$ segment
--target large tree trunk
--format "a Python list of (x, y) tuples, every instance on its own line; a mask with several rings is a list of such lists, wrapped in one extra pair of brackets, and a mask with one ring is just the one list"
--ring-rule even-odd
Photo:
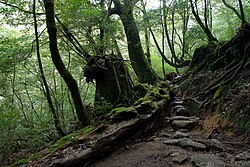
[(152, 84), (157, 78), (157, 75), (156, 75), (146, 59), (145, 55), (144, 55), (139, 35), (139, 32), (135, 21), (133, 15), (133, 7), (134, 5), (132, 1), (125, 1), (123, 5), (119, 0), (117, 0), (113, 1), (116, 7), (109, 11), (109, 15), (114, 14), (118, 14), (120, 17), (124, 27), (125, 33), (126, 34), (128, 47), (129, 57), (131, 61), (132, 66), (138, 78), (139, 82), (144, 83), (148, 83)]
[(66, 83), (68, 87), (72, 97), (76, 110), (77, 115), (79, 120), (82, 124), (82, 126), (86, 126), (90, 124), (90, 121), (88, 115), (84, 109), (83, 105), (79, 91), (78, 86), (76, 82), (69, 71), (68, 71), (63, 62), (60, 56), (57, 44), (57, 30), (55, 22), (54, 5), (54, 0), (44, 0), (45, 7), (46, 13), (46, 20), (49, 37), (49, 41), (50, 49), (52, 60), (55, 66), (59, 73)]
[(133, 86), (126, 68), (122, 59), (114, 55), (109, 55), (107, 56), (95, 56), (90, 59), (85, 69), (85, 75), (87, 82), (92, 82), (94, 78), (96, 81), (95, 105), (96, 109), (96, 114), (101, 115), (106, 113), (114, 107), (119, 104), (129, 104), (131, 99), (133, 101), (133, 93), (132, 88)]

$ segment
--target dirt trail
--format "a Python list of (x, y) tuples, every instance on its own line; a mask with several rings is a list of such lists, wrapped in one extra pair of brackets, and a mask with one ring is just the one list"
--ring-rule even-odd
[(182, 99), (177, 99), (172, 105), (172, 116), (166, 119), (169, 125), (159, 130), (147, 138), (136, 139), (128, 142), (121, 148), (117, 150), (107, 157), (87, 166), (94, 167), (168, 167), (173, 167), (177, 166), (186, 167), (191, 167), (195, 166), (204, 167), (220, 167), (224, 166), (233, 167), (250, 167), (250, 149), (249, 142), (239, 140), (234, 137), (229, 136), (225, 134), (220, 134), (219, 132), (215, 131), (211, 134), (204, 133), (201, 126), (202, 122), (197, 118), (190, 115), (190, 111), (183, 105)]
[[(136, 127), (144, 127), (147, 118), (144, 120), (132, 121), (125, 121), (118, 124), (115, 133), (110, 132), (106, 134), (105, 132), (95, 134), (98, 135), (107, 135), (107, 137), (104, 136), (101, 141), (99, 146), (93, 147), (88, 147), (88, 143), (99, 137), (90, 134), (92, 140), (85, 141), (86, 137), (83, 138), (83, 144), (77, 144), (61, 149), (54, 153), (23, 166), (26, 167), (48, 167), (76, 166), (105, 167), (179, 167), (191, 167), (195, 166), (202, 167), (250, 167), (250, 148), (249, 141), (244, 141), (222, 133), (215, 129), (209, 133), (205, 133), (203, 129), (204, 121), (195, 116), (193, 111), (190, 110), (188, 105), (180, 98), (176, 98), (171, 104), (171, 115), (163, 119), (164, 127), (157, 130), (146, 137), (137, 135), (125, 142), (122, 146), (117, 149), (116, 145), (118, 141), (128, 134), (127, 132)], [(104, 156), (105, 158), (98, 161), (91, 158), (98, 156), (98, 154)], [(110, 150), (114, 151), (110, 155), (106, 155), (104, 150)], [(134, 131), (129, 133), (134, 135)], [(212, 118), (209, 123), (213, 122)], [(119, 140), (112, 140), (118, 138)]]

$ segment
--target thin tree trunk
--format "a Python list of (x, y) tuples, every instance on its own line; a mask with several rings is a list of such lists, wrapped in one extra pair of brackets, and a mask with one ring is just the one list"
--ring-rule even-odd
[(166, 0), (163, 0), (163, 4), (162, 6), (163, 10), (163, 14), (164, 20), (163, 18), (164, 29), (166, 37), (170, 52), (171, 52), (172, 58), (174, 58), (174, 60), (178, 63), (180, 63), (180, 61), (176, 55), (174, 47), (173, 37), (174, 31), (174, 22), (173, 18), (174, 12), (172, 14), (172, 29), (173, 27), (172, 34), (172, 39), (170, 36), (169, 31), (167, 25), (167, 14), (168, 12), (166, 10)]
[[(164, 23), (165, 15), (164, 17), (163, 7), (162, 7), (163, 5), (161, 1), (160, 0), (161, 8), (160, 6), (162, 16), (161, 19), (162, 34), (162, 52), (164, 56), (165, 54), (165, 34)], [(165, 64), (165, 62), (162, 56), (162, 70), (164, 78), (166, 77)]]
[(66, 134), (63, 129), (61, 125), (60, 119), (58, 115), (58, 113), (55, 109), (51, 98), (49, 87), (47, 83), (47, 81), (45, 77), (41, 60), (40, 51), (38, 35), (37, 21), (35, 12), (36, 6), (36, 0), (33, 0), (33, 9), (34, 25), (35, 31), (36, 43), (37, 55), (39, 67), (40, 72), (44, 87), (45, 87), (45, 93), (49, 106), (50, 109), (52, 113), (54, 121), (55, 126), (60, 135), (61, 136), (65, 136)]
[(141, 0), (142, 8), (143, 17), (144, 25), (145, 41), (146, 52), (146, 56), (149, 63), (151, 66), (151, 60), (150, 56), (151, 58), (150, 47), (150, 33), (148, 29), (149, 27), (149, 23), (147, 15), (146, 6), (146, 2), (145, 4), (143, 0)]
[(216, 42), (218, 41), (213, 35), (209, 29), (204, 25), (201, 19), (198, 14), (198, 13), (195, 9), (193, 2), (193, 0), (189, 0), (191, 5), (192, 12), (196, 20), (206, 35), (208, 39), (208, 42)]
[(238, 0), (239, 2), (239, 4), (241, 16), (242, 25), (243, 24), (247, 23), (245, 19), (244, 9), (242, 4), (242, 0)]
[(242, 20), (240, 13), (232, 6), (229, 4), (224, 0), (222, 0), (223, 4), (228, 8), (232, 10), (238, 17), (238, 18)]
[(66, 68), (60, 56), (57, 44), (57, 30), (55, 21), (54, 6), (54, 0), (44, 0), (46, 15), (46, 20), (49, 37), (49, 41), (50, 49), (52, 60), (55, 66), (59, 73), (66, 83), (68, 87), (72, 97), (76, 110), (77, 115), (79, 120), (82, 124), (82, 126), (86, 126), (90, 124), (90, 120), (88, 115), (83, 106), (78, 86), (75, 80), (72, 76), (71, 74)]

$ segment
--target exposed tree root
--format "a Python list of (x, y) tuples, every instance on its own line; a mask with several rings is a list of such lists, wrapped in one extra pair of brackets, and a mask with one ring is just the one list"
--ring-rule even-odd
[[(236, 59), (235, 62), (239, 62), (238, 63), (225, 72), (225, 73), (211, 84), (202, 90), (202, 93), (209, 94), (213, 92), (219, 88), (221, 86), (227, 85), (231, 83), (234, 79), (238, 77), (241, 73), (250, 56), (250, 40), (245, 36), (250, 34), (250, 25), (248, 24), (244, 24), (239, 30), (238, 34), (228, 42), (223, 45), (216, 54), (218, 55), (222, 53), (226, 54), (220, 58), (215, 61), (212, 66), (212, 67), (226, 59), (227, 55), (228, 54), (223, 53), (225, 52), (232, 47), (233, 47), (240, 52), (238, 52), (239, 54), (234, 58)], [(233, 62), (234, 60), (230, 60)]]

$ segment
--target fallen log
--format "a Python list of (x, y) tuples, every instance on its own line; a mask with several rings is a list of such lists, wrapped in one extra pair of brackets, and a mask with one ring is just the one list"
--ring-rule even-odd
[(94, 134), (85, 136), (79, 139), (79, 145), (85, 145), (85, 142), (92, 139), (92, 145), (88, 148), (86, 148), (81, 152), (78, 155), (55, 160), (48, 166), (53, 167), (70, 167), (85, 166), (103, 158), (107, 156), (122, 145), (127, 140), (133, 136), (139, 135), (143, 135), (148, 134), (159, 128), (164, 124), (164, 120), (165, 116), (169, 116), (170, 112), (169, 105), (170, 107), (170, 100), (166, 99), (162, 99), (161, 101), (157, 102), (158, 106), (156, 109), (152, 110), (150, 114), (141, 116), (133, 120), (128, 121), (124, 121), (120, 123), (112, 125), (106, 130), (99, 134)]

